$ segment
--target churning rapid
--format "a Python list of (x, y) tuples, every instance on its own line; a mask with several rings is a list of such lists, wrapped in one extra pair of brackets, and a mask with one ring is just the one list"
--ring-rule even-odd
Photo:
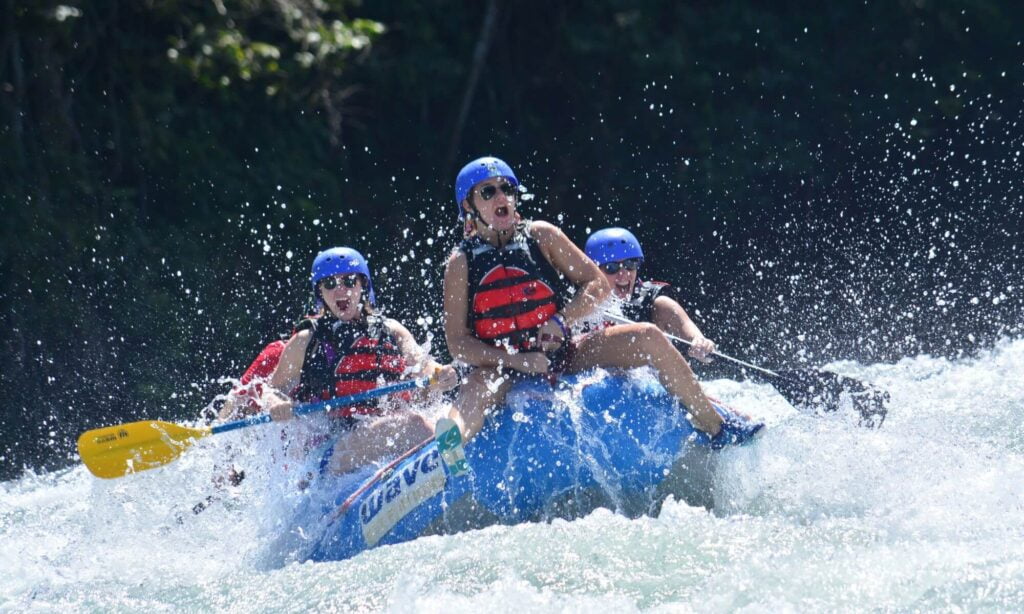
[[(835, 363), (832, 370), (886, 387), (892, 398), (885, 426), (875, 431), (859, 427), (852, 411), (818, 416), (797, 413), (767, 385), (721, 379), (707, 383), (711, 394), (766, 421), (769, 426), (752, 445), (720, 451), (712, 468), (708, 508), (670, 499), (656, 517), (629, 518), (601, 508), (581, 519), (489, 528), (379, 548), (346, 561), (314, 564), (284, 561), (267, 547), (283, 532), (301, 493), (302, 470), (281, 448), (280, 427), (268, 426), (208, 439), (167, 467), (117, 480), (97, 480), (81, 466), (3, 483), (0, 501), (0, 610), (305, 610), (413, 609), (445, 612), (603, 609), (732, 611), (739, 608), (812, 610), (1019, 610), (1024, 609), (1024, 561), (1020, 556), (1024, 501), (1024, 340), (1004, 339), (977, 357), (950, 361), (923, 355), (890, 364)], [(227, 457), (246, 471), (246, 479), (236, 487), (215, 488), (211, 477), (223, 474)], [(191, 511), (197, 502), (209, 503), (200, 514)]]

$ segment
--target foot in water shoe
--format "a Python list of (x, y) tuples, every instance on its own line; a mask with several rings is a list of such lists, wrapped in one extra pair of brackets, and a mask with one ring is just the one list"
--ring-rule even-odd
[(732, 417), (724, 417), (719, 433), (709, 440), (712, 449), (721, 449), (728, 445), (742, 445), (752, 439), (754, 435), (764, 427), (764, 424), (760, 422), (748, 422)]
[(449, 418), (442, 418), (437, 423), (435, 429), (435, 439), (437, 443), (439, 452), (452, 477), (457, 477), (468, 473), (470, 469), (462, 444), (462, 436), (457, 424)]

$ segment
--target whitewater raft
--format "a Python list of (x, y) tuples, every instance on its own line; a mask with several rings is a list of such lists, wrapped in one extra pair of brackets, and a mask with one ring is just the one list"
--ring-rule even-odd
[[(344, 560), (376, 546), (401, 543), (427, 535), (446, 534), (502, 523), (511, 524), (555, 518), (573, 518), (603, 506), (631, 516), (655, 513), (668, 493), (699, 505), (709, 496), (711, 455), (707, 436), (693, 428), (675, 400), (651, 377), (614, 376), (599, 372), (563, 378), (555, 389), (543, 379), (523, 380), (514, 386), (505, 405), (465, 449), (472, 471), (466, 475), (451, 477), (433, 441), (424, 442), (374, 474), (337, 478), (323, 474), (310, 489), (316, 491), (299, 509), (290, 529), (275, 548), (290, 550), (287, 559), (319, 561)], [(716, 404), (718, 411), (736, 416), (732, 409)]]

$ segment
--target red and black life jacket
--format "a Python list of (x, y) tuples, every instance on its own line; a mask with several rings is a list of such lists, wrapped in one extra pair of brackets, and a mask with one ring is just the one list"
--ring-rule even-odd
[[(396, 340), (385, 325), (383, 317), (370, 315), (355, 322), (344, 322), (329, 316), (306, 320), (299, 325), (299, 330), (311, 328), (312, 337), (307, 347), (299, 385), (293, 397), (304, 402), (330, 399), (364, 392), (401, 379), (406, 370), (406, 362)], [(358, 405), (333, 410), (328, 414), (334, 417), (349, 417), (355, 414), (380, 414), (375, 398)]]
[(498, 248), (475, 236), (463, 241), (458, 248), (466, 255), (468, 264), (469, 302), (468, 324), (475, 337), (499, 345), (506, 345), (521, 350), (536, 349), (536, 330), (564, 306), (564, 293), (556, 290), (553, 284), (564, 279), (550, 264), (529, 232), (529, 222), (518, 225), (514, 236), (505, 246)]

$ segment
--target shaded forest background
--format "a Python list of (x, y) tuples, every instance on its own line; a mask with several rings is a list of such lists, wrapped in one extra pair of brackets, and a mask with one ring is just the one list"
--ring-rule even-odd
[(649, 255), (644, 274), (678, 284), (687, 306), (723, 350), (764, 364), (893, 361), (922, 352), (963, 357), (1021, 332), (1021, 178), (1024, 4), (994, 0), (794, 2), (428, 0), (357, 3), (339, 0), (111, 0), (101, 2), (0, 0), (0, 293), (3, 363), (0, 379), (0, 478), (71, 463), (76, 434), (89, 427), (143, 418), (190, 419), (227, 387), (221, 378), (237, 376), (266, 341), (287, 330), (308, 302), (307, 267), (319, 248), (354, 245), (369, 257), (382, 303), (440, 356), (446, 356), (439, 321), (441, 265), (458, 236), (451, 182), (462, 163), (493, 153), (509, 161), (533, 194), (526, 214), (558, 222), (580, 244), (591, 230), (614, 224), (634, 228)]

